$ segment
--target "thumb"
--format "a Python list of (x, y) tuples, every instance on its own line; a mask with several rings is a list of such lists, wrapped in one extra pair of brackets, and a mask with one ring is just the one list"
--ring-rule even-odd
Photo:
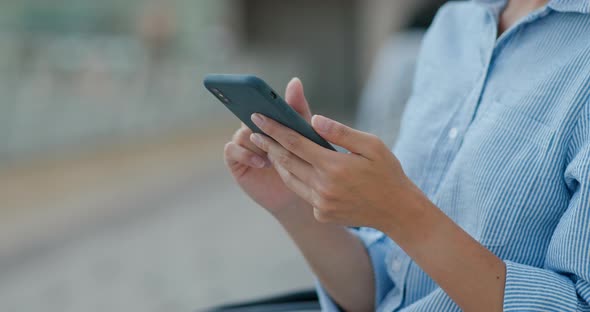
[(305, 97), (302, 83), (300, 79), (295, 77), (289, 82), (286, 88), (285, 97), (286, 102), (298, 113), (309, 123), (311, 119), (311, 113), (308, 102)]
[(320, 115), (314, 115), (312, 119), (312, 126), (322, 137), (331, 143), (342, 147), (353, 153), (361, 155), (372, 160), (376, 154), (381, 141), (377, 137), (372, 134), (367, 133), (354, 129), (336, 121)]

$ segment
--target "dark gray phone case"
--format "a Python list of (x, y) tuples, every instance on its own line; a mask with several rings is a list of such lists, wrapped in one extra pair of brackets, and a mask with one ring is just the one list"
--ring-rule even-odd
[(335, 151), (334, 147), (319, 135), (315, 131), (307, 121), (306, 121), (295, 111), (274, 91), (261, 79), (255, 76), (251, 75), (217, 74), (210, 74), (205, 77), (204, 82), (204, 86), (230, 110), (235, 115), (251, 129), (254, 133), (263, 133), (251, 120), (252, 113), (259, 113), (272, 119), (299, 133), (310, 140), (323, 147)]

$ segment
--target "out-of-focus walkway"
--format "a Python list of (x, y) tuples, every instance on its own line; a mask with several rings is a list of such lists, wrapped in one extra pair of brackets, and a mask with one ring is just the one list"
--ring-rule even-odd
[(214, 304), (308, 287), (312, 284), (311, 275), (293, 245), (272, 218), (240, 192), (223, 166), (221, 152), (224, 141), (231, 133), (231, 129), (221, 129), (218, 135), (185, 136), (140, 147), (98, 153), (67, 162), (5, 172), (0, 177), (0, 310), (9, 311), (188, 311)]

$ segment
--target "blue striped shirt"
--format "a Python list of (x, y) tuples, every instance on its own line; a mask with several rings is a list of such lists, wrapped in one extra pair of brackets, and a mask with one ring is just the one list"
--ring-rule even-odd
[[(406, 173), (440, 209), (483, 245), (505, 261), (507, 272), (504, 296), (504, 311), (590, 311), (590, 0), (554, 0), (522, 19), (501, 35), (497, 36), (498, 17), (506, 1), (480, 0), (469, 2), (451, 2), (440, 9), (424, 40), (418, 62), (413, 92), (402, 119), (400, 135), (394, 150)], [(458, 307), (432, 279), (394, 242), (382, 233), (367, 227), (355, 232), (365, 244), (372, 261), (376, 283), (376, 306), (379, 311), (461, 311)], [(338, 310), (319, 284), (318, 290), (324, 311)]]

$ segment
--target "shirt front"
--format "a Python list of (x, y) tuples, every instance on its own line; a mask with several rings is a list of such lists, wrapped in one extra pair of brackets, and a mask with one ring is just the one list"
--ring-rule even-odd
[[(590, 126), (590, 0), (555, 0), (526, 16), (498, 37), (497, 32), (498, 16), (506, 1), (480, 0), (469, 2), (451, 2), (440, 9), (422, 44), (412, 94), (403, 117), (398, 141), (393, 151), (407, 174), (436, 205), (466, 231), (505, 262), (507, 270), (504, 300), (504, 311), (590, 311)], [(394, 242), (382, 233), (367, 227), (354, 231), (364, 243), (371, 258), (376, 282), (376, 306), (378, 311), (461, 311), (458, 307), (432, 279)], [(334, 311), (338, 309), (319, 284), (318, 291), (324, 310)]]

